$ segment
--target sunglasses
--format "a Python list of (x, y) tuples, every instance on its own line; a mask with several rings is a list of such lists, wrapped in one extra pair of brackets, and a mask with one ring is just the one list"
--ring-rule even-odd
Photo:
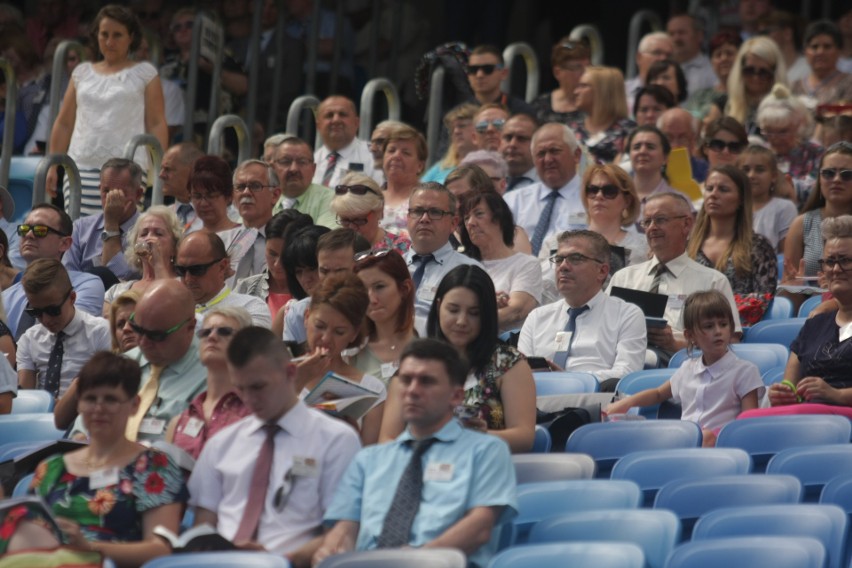
[(496, 130), (501, 131), (504, 126), (506, 121), (503, 119), (495, 119), (490, 121), (486, 120), (480, 121), (475, 124), (475, 128), (476, 132), (480, 133), (484, 133), (488, 129), (489, 125), (493, 126)]
[(32, 230), (34, 236), (38, 238), (46, 238), (50, 233), (54, 233), (63, 237), (69, 236), (46, 225), (37, 224), (33, 225), (29, 224), (21, 224), (17, 226), (17, 232), (19, 236), (24, 237)]
[(141, 337), (146, 337), (153, 342), (164, 342), (170, 335), (174, 333), (194, 317), (188, 318), (165, 331), (155, 330), (149, 330), (142, 327), (135, 323), (135, 312), (129, 316), (128, 324), (135, 333)]
[(381, 195), (371, 188), (365, 185), (357, 184), (359, 185), (337, 185), (335, 188), (335, 195), (344, 195), (347, 193), (351, 193), (355, 195), (362, 196), (367, 194), (368, 192), (378, 196)]
[(221, 338), (227, 338), (232, 336), (235, 332), (233, 327), (226, 326), (217, 327), (203, 328), (199, 329), (196, 333), (199, 339), (204, 339), (214, 334)]
[(192, 30), (194, 23), (193, 21), (186, 21), (184, 22), (177, 22), (171, 26), (171, 32), (175, 32), (183, 30)]
[(357, 262), (364, 260), (371, 257), (381, 258), (389, 254), (392, 249), (373, 249), (366, 251), (361, 252), (355, 255), (354, 256), (354, 261)]
[(59, 304), (47, 306), (40, 308), (31, 307), (29, 303), (27, 305), (24, 310), (27, 314), (35, 319), (42, 317), (43, 315), (47, 315), (51, 317), (58, 317), (61, 313), (62, 307), (69, 298), (73, 288), (70, 288), (63, 299)]
[(706, 147), (715, 152), (722, 152), (726, 148), (733, 154), (738, 154), (742, 152), (745, 146), (742, 142), (727, 142), (717, 139), (712, 139), (706, 143)]
[(609, 199), (614, 199), (622, 192), (621, 188), (613, 184), (606, 184), (601, 186), (591, 185), (592, 184), (586, 186), (586, 193), (589, 198), (593, 197), (599, 193), (601, 193), (604, 198)]
[(200, 277), (205, 275), (210, 267), (224, 259), (220, 258), (207, 263), (187, 266), (175, 264), (174, 269), (176, 273), (179, 277), (184, 277), (188, 274), (195, 277)]
[(824, 168), (820, 170), (820, 176), (823, 180), (827, 181), (831, 181), (837, 178), (838, 175), (843, 182), (848, 182), (852, 181), (852, 170), (846, 169), (841, 170), (837, 168)]
[(485, 64), (481, 65), (467, 65), (467, 73), (470, 75), (476, 75), (480, 70), (486, 75), (491, 75), (495, 70), (502, 69), (504, 65), (498, 64)]
[(772, 79), (774, 76), (774, 71), (766, 68), (755, 67), (751, 66), (743, 66), (742, 69), (742, 75), (747, 76), (758, 77), (764, 79)]
[(369, 221), (368, 217), (358, 218), (345, 218), (337, 216), (336, 220), (340, 226), (344, 228), (357, 227), (362, 227), (366, 225)]

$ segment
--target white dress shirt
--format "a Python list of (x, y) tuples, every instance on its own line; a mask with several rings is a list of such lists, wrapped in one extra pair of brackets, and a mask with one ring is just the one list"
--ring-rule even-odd
[(266, 302), (255, 296), (233, 292), (231, 289), (226, 286), (206, 304), (196, 304), (196, 314), (200, 316), (206, 312), (216, 307), (222, 307), (226, 306), (239, 307), (245, 309), (251, 316), (253, 325), (267, 328), (271, 328), (272, 321), (269, 309)]
[(681, 64), (681, 68), (683, 71), (687, 81), (687, 93), (693, 93), (702, 89), (715, 87), (719, 80), (713, 69), (710, 61), (708, 57), (701, 52), (695, 57)]
[[(738, 310), (729, 281), (721, 272), (701, 265), (693, 260), (685, 253), (665, 264), (668, 270), (661, 278), (658, 292), (669, 296), (664, 316), (671, 327), (675, 338), (679, 341), (683, 341), (683, 307), (686, 297), (693, 292), (715, 289), (723, 293), (730, 303), (736, 331), (742, 334), (742, 328), (738, 314)], [(628, 266), (615, 273), (610, 282), (609, 291), (613, 286), (646, 291), (651, 288), (659, 262), (654, 256), (652, 259), (640, 264)]]
[[(560, 195), (554, 203), (549, 227), (544, 237), (568, 230), (583, 229), (587, 228), (587, 214), (583, 206), (580, 188), (581, 179), (579, 175), (575, 175), (567, 184), (557, 190)], [(539, 182), (509, 192), (504, 195), (504, 199), (514, 216), (515, 224), (522, 227), (532, 240), (537, 225), (547, 202), (547, 198), (554, 190)]]
[[(94, 316), (75, 308), (75, 315), (62, 331), (66, 334), (62, 344), (64, 349), (60, 377), (60, 397), (65, 392), (82, 367), (96, 351), (109, 351), (112, 346), (108, 319)], [(50, 355), (56, 340), (56, 334), (52, 333), (42, 323), (36, 323), (21, 336), (17, 348), (17, 369), (36, 371), (37, 385), (44, 381)]]
[[(356, 138), (347, 146), (337, 151), (339, 155), (336, 162), (334, 171), (328, 185), (332, 188), (339, 184), (341, 179), (348, 173), (357, 171), (374, 178), (374, 158), (370, 151), (368, 142)], [(324, 145), (315, 151), (314, 156), (316, 168), (312, 182), (316, 184), (323, 184), (323, 180), (328, 164), (328, 156), (332, 151)]]
[[(647, 336), (644, 316), (638, 307), (619, 298), (609, 297), (601, 291), (588, 302), (589, 310), (582, 313), (576, 318), (576, 328), (565, 370), (590, 372), (601, 380), (623, 377), (629, 373), (643, 368), (647, 343)], [(568, 321), (568, 304), (564, 299), (538, 308), (530, 313), (522, 328), (517, 349), (528, 356), (535, 356), (553, 360), (558, 349), (556, 339), (557, 333), (564, 330)]]
[[(275, 448), (264, 508), (258, 526), (257, 541), (274, 554), (285, 554), (297, 549), (322, 532), (323, 514), (331, 502), (341, 476), (360, 448), (359, 436), (351, 426), (298, 402), (277, 423), (281, 428), (275, 438)], [(199, 457), (188, 483), (191, 506), (204, 508), (217, 514), (219, 533), (229, 540), (235, 537), (247, 503), (254, 466), (266, 436), (259, 418), (251, 415), (221, 430), (207, 442)], [(288, 473), (292, 478), (292, 487), (283, 509), (277, 510), (274, 504), (275, 495)]]

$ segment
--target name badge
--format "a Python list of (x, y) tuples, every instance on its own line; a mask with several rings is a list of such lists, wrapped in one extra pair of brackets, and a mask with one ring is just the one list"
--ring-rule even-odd
[(450, 463), (432, 462), (427, 465), (424, 474), (424, 481), (433, 481), (444, 482), (451, 481), (453, 477), (454, 465)]
[(319, 477), (319, 465), (316, 459), (312, 457), (300, 456), (294, 456), (291, 471), (294, 476), (303, 477)]
[(424, 301), (430, 302), (434, 301), (435, 296), (436, 292), (436, 286), (421, 286), (418, 290), (418, 298)]
[(389, 379), (393, 376), (397, 369), (396, 365), (393, 363), (382, 363), (380, 370), (381, 374), (381, 378), (385, 379)]
[(92, 472), (89, 476), (89, 486), (91, 490), (99, 489), (115, 485), (117, 485), (119, 481), (119, 470), (115, 466)]
[(573, 332), (565, 331), (560, 331), (556, 333), (555, 341), (556, 347), (556, 351), (567, 351), (568, 347), (570, 343)]
[(683, 308), (686, 297), (686, 295), (669, 295), (667, 303), (667, 309), (676, 310), (680, 310)]
[(163, 433), (166, 424), (166, 420), (150, 417), (148, 417), (143, 419), (139, 427), (139, 433), (158, 435)]
[(585, 213), (574, 212), (568, 215), (568, 220), (569, 226), (573, 229), (580, 229), (588, 227), (587, 218)]
[(191, 417), (184, 426), (183, 433), (184, 434), (192, 438), (194, 438), (198, 436), (204, 426), (204, 422), (200, 419), (195, 417)]

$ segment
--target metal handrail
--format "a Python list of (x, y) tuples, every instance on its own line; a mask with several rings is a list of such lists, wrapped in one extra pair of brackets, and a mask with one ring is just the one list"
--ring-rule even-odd
[(662, 24), (660, 18), (654, 11), (648, 9), (644, 9), (636, 12), (631, 19), (629, 26), (628, 39), (627, 66), (627, 71), (626, 78), (632, 78), (637, 74), (636, 56), (641, 38), (642, 25), (647, 22), (653, 31), (658, 31), (662, 30)]
[(41, 159), (36, 168), (33, 180), (33, 206), (46, 202), (46, 181), (48, 170), (55, 165), (63, 167), (67, 179), (69, 183), (69, 201), (68, 206), (69, 214), (72, 220), (78, 219), (80, 215), (82, 191), (81, 180), (79, 170), (74, 160), (68, 154), (50, 154)]
[(211, 127), (207, 148), (207, 153), (211, 155), (221, 155), (223, 150), (223, 136), (226, 128), (233, 128), (236, 134), (238, 141), (238, 162), (241, 163), (251, 157), (251, 148), (249, 144), (249, 130), (246, 124), (241, 117), (231, 114), (221, 116), (215, 120)]
[[(262, 22), (261, 18), (263, 10), (264, 0), (255, 0), (252, 16), (252, 29), (249, 37), (248, 54), (249, 67), (248, 74), (248, 91), (246, 101), (246, 121), (250, 124), (254, 124), (257, 114), (257, 86), (259, 77), (260, 63), (260, 39), (262, 31)], [(209, 132), (208, 143), (213, 136), (211, 124)], [(249, 145), (251, 144), (251, 133), (248, 133)], [(279, 20), (281, 15), (279, 11)], [(274, 112), (269, 113), (274, 115)]]
[(200, 23), (202, 16), (206, 16), (216, 27), (219, 40), (216, 45), (216, 56), (213, 62), (213, 69), (207, 117), (207, 127), (209, 132), (211, 118), (218, 115), (218, 109), (221, 96), (221, 72), (224, 49), (224, 32), (213, 16), (204, 11), (197, 11), (195, 18), (195, 23), (193, 27), (185, 99), (185, 119), (183, 129), (183, 141), (189, 141), (193, 140), (195, 121), (195, 104), (197, 91), (198, 71), (198, 61), (200, 56), (201, 34), (202, 27)]
[[(315, 95), (302, 95), (294, 100), (288, 111), (286, 126), (285, 131), (290, 134), (299, 135), (299, 126), (302, 110), (309, 109), (313, 112), (311, 114), (316, 121), (316, 113), (321, 101)], [(322, 146), (322, 141), (318, 129), (315, 138), (315, 143), (314, 148), (317, 149)], [(307, 136), (301, 136), (304, 140)]]
[(502, 82), (501, 87), (504, 92), (509, 93), (512, 85), (513, 61), (518, 56), (522, 57), (526, 67), (526, 74), (527, 78), (524, 98), (528, 102), (532, 102), (538, 95), (540, 79), (540, 69), (537, 56), (534, 50), (529, 44), (522, 42), (517, 42), (511, 44), (504, 49), (503, 54), (504, 63), (509, 72), (505, 80)]
[(590, 60), (593, 65), (604, 65), (604, 45), (598, 27), (592, 24), (582, 24), (573, 28), (569, 35), (570, 39), (576, 41), (584, 39), (588, 41), (590, 48)]
[(148, 180), (153, 179), (151, 205), (163, 205), (163, 197), (162, 180), (158, 175), (161, 168), (162, 160), (164, 151), (158, 139), (154, 136), (150, 134), (136, 134), (125, 145), (123, 153), (125, 159), (133, 160), (138, 146), (144, 146), (148, 152), (149, 160)]
[(363, 140), (369, 140), (373, 129), (375, 125), (373, 117), (374, 105), (374, 100), (377, 93), (383, 93), (386, 97), (388, 108), (388, 119), (395, 120), (400, 120), (401, 116), (401, 104), (398, 92), (396, 87), (388, 78), (377, 78), (368, 82), (362, 90), (360, 106), (360, 116), (359, 137)]
[(444, 67), (440, 65), (436, 65), (431, 75), (430, 93), (427, 114), (427, 141), (428, 147), (427, 168), (431, 166), (437, 159), (438, 148), (443, 117), (442, 116), (442, 108), (444, 85), (446, 74)]
[[(277, 20), (274, 38), (275, 44), (275, 63), (269, 112), (267, 119), (266, 135), (271, 135), (277, 130), (279, 113), (278, 104), (281, 94), (282, 82), (282, 78), (284, 70), (284, 64), (286, 17), (284, 0), (275, 0), (277, 12)], [(256, 89), (255, 83), (250, 83), (251, 87)], [(259, 37), (254, 40), (259, 42)]]
[[(64, 79), (68, 74), (66, 62), (68, 51), (72, 49), (77, 51), (80, 61), (83, 61), (85, 55), (82, 44), (76, 41), (70, 40), (64, 40), (58, 45), (53, 57), (51, 81), (49, 95), (49, 125), (54, 125), (59, 111), (63, 94), (60, 90)], [(48, 132), (45, 154), (50, 154), (50, 136)]]
[(2, 143), (2, 154), (0, 154), (0, 183), (4, 188), (8, 187), (9, 176), (12, 156), (14, 152), (14, 140), (17, 104), (17, 79), (14, 69), (9, 61), (4, 57), (0, 57), (0, 69), (5, 74), (6, 86), (6, 97), (5, 116)]

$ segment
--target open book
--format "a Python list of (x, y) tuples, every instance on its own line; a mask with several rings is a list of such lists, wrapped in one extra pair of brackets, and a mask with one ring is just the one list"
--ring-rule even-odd
[(50, 456), (57, 454), (63, 454), (86, 446), (88, 442), (81, 442), (65, 439), (46, 441), (40, 444), (36, 443), (15, 457), (0, 462), (0, 482), (7, 495), (11, 493), (18, 480), (23, 476), (34, 471), (39, 462)]
[(377, 402), (381, 394), (339, 375), (329, 371), (318, 384), (306, 396), (304, 400), (305, 404), (324, 410), (336, 413), (340, 416), (357, 420), (364, 416)]
[(161, 537), (169, 543), (174, 553), (212, 551), (233, 550), (237, 547), (230, 541), (220, 535), (212, 525), (205, 523), (189, 529), (179, 536), (161, 525), (156, 526), (153, 530), (154, 534)]

